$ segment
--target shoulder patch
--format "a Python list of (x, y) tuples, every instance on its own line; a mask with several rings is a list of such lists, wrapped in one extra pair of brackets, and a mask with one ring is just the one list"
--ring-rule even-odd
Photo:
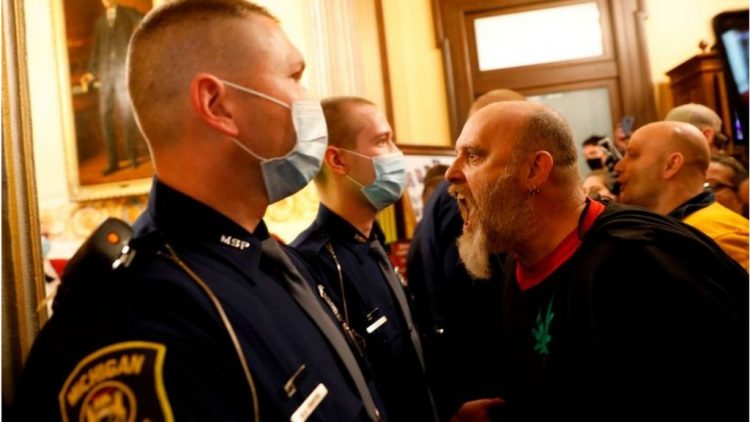
[(173, 421), (173, 417), (164, 386), (162, 373), (166, 350), (164, 344), (142, 341), (128, 341), (110, 345), (93, 352), (80, 361), (67, 378), (58, 396), (62, 420), (66, 422), (113, 420), (128, 422), (148, 420), (153, 421)]

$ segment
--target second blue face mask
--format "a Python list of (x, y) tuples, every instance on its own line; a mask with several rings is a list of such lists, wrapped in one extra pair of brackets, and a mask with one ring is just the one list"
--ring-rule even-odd
[(340, 149), (342, 150), (367, 159), (371, 160), (376, 176), (375, 180), (370, 184), (366, 186), (362, 184), (347, 174), (348, 178), (360, 187), (363, 194), (368, 201), (379, 211), (396, 202), (402, 196), (406, 181), (406, 162), (402, 152), (383, 154), (372, 157), (347, 149)]

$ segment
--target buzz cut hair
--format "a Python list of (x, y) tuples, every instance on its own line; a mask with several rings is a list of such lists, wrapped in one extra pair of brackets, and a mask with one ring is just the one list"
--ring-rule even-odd
[(150, 144), (150, 137), (162, 135), (166, 128), (176, 124), (169, 119), (176, 119), (173, 100), (186, 91), (195, 73), (199, 71), (217, 72), (223, 70), (228, 73), (239, 71), (241, 61), (230, 54), (230, 49), (219, 47), (233, 41), (222, 38), (221, 31), (215, 29), (234, 19), (240, 20), (255, 16), (263, 16), (279, 23), (277, 18), (261, 6), (246, 0), (172, 0), (150, 11), (141, 22), (132, 35), (128, 55), (128, 87), (136, 119)]
[[(352, 150), (356, 148), (356, 138), (363, 128), (352, 116), (353, 109), (358, 106), (377, 106), (371, 101), (360, 97), (352, 96), (337, 96), (324, 99), (321, 102), (322, 109), (325, 117), (328, 133), (328, 145), (340, 148)], [(328, 166), (324, 164), (321, 169), (314, 178), (314, 182), (320, 187), (327, 185), (330, 178)]]
[(332, 146), (348, 149), (355, 149), (356, 137), (363, 128), (354, 121), (351, 117), (352, 111), (354, 107), (363, 105), (376, 106), (372, 101), (360, 97), (352, 96), (337, 96), (324, 99), (321, 104), (325, 117), (328, 130), (328, 144)]

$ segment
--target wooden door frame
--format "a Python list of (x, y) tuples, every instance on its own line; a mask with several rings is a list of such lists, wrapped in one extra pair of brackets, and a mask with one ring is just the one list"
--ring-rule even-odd
[[(560, 73), (574, 66), (585, 66), (601, 80), (615, 78), (619, 89), (612, 96), (612, 111), (618, 110), (634, 116), (638, 124), (654, 121), (656, 117), (656, 110), (643, 24), (646, 15), (644, 0), (590, 0), (606, 5), (604, 21), (612, 25), (609, 34), (604, 34), (605, 57), (593, 60), (575, 60), (564, 63), (564, 67), (558, 63), (529, 66), (551, 80), (549, 90), (556, 90), (558, 85), (569, 85), (573, 83), (584, 83), (588, 80), (567, 81)], [(437, 47), (441, 48), (445, 72), (450, 124), (452, 139), (456, 139), (467, 117), (468, 110), (475, 97), (488, 90), (487, 82), (474, 73), (468, 40), (471, 30), (467, 30), (465, 18), (468, 13), (477, 13), (498, 9), (498, 0), (432, 0), (433, 12)], [(518, 11), (547, 3), (551, 6), (578, 3), (564, 0), (503, 0), (501, 9)], [(539, 92), (539, 86), (525, 86), (522, 76), (508, 79), (505, 85), (496, 87), (514, 89), (524, 93)], [(617, 97), (619, 104), (613, 103)], [(618, 115), (612, 121), (617, 121)]]

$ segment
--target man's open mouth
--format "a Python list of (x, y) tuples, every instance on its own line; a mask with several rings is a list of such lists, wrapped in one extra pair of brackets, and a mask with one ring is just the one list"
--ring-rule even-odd
[(459, 208), (462, 217), (464, 222), (463, 227), (464, 230), (468, 229), (471, 225), (471, 218), (470, 220), (471, 212), (471, 207), (467, 198), (461, 193), (457, 193), (456, 198)]

